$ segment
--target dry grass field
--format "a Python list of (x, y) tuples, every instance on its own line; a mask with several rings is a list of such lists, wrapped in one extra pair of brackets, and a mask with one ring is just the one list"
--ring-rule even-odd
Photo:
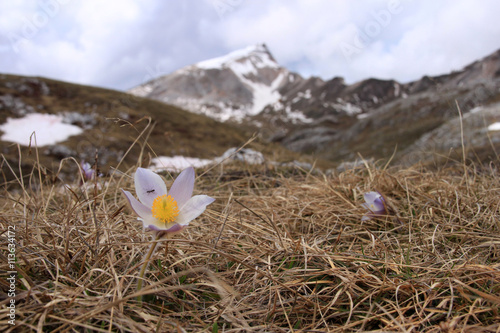
[[(144, 257), (152, 241), (120, 192), (120, 187), (134, 192), (133, 169), (123, 170), (82, 185), (81, 178), (69, 184), (42, 176), (42, 166), (34, 163), (31, 173), (21, 175), (18, 167), (2, 160), (3, 179), (16, 179), (2, 184), (0, 195), (0, 249), (2, 277), (0, 281), (0, 331), (5, 332), (404, 332), (500, 332), (500, 177), (495, 165), (462, 165), (430, 171), (416, 167), (402, 169), (378, 164), (330, 175), (293, 168), (223, 164), (210, 169), (198, 169), (194, 194), (207, 194), (217, 199), (183, 232), (161, 242), (152, 257), (140, 292), (136, 291), (137, 278)], [(386, 199), (389, 213), (364, 222), (363, 193), (378, 190)], [(165, 173), (164, 177), (169, 185), (175, 176)], [(79, 163), (70, 159), (62, 163)]]

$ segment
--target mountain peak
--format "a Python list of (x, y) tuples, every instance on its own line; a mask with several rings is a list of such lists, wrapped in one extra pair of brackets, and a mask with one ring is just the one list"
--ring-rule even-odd
[[(257, 44), (233, 51), (225, 55), (199, 62), (193, 65), (194, 67), (202, 69), (218, 69), (231, 68), (235, 66), (241, 67), (245, 65), (247, 71), (252, 71), (251, 67), (258, 68), (263, 68), (267, 67), (272, 68), (279, 68), (279, 66), (265, 44)], [(240, 68), (240, 70), (244, 70), (245, 68)]]
[(231, 120), (240, 121), (246, 117), (260, 113), (266, 105), (276, 103), (281, 97), (279, 90), (291, 80), (300, 81), (301, 77), (297, 74), (293, 75), (285, 68), (278, 64), (265, 44), (258, 44), (234, 51), (222, 56), (206, 60), (180, 69), (168, 75), (155, 79), (140, 86), (130, 89), (129, 93), (143, 97), (148, 97), (178, 106), (196, 113), (202, 113), (221, 121)]

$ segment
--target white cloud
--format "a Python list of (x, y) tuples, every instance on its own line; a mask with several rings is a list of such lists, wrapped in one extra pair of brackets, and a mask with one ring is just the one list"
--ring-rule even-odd
[[(468, 0), (417, 1), (407, 0), (348, 1), (344, 0), (286, 0), (266, 1), (234, 0), (207, 0), (194, 5), (188, 2), (155, 0), (135, 1), (131, 0), (87, 1), (63, 0), (1, 1), (0, 12), (8, 13), (0, 23), (0, 72), (45, 76), (74, 82), (126, 89), (152, 78), (169, 73), (183, 66), (217, 56), (253, 44), (265, 42), (281, 64), (306, 76), (315, 75), (328, 79), (337, 76), (344, 76), (349, 83), (369, 77), (392, 78), (402, 81), (415, 80), (426, 74), (435, 75), (457, 69), (499, 48), (500, 23), (496, 16), (500, 9), (500, 2), (493, 0), (474, 1)], [(354, 53), (346, 55), (345, 45), (355, 46)]]

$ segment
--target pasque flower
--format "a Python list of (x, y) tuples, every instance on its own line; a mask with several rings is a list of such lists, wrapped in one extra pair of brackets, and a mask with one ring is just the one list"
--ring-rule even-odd
[(373, 192), (373, 191), (364, 194), (365, 203), (361, 205), (371, 212), (363, 217), (362, 220), (370, 220), (373, 216), (386, 215), (387, 213), (386, 209), (385, 200), (382, 195), (378, 192)]
[[(181, 231), (194, 219), (203, 213), (208, 205), (216, 200), (206, 195), (198, 195), (192, 196), (195, 178), (195, 170), (191, 167), (182, 171), (173, 183), (169, 193), (167, 193), (166, 184), (160, 176), (150, 170), (142, 168), (138, 168), (134, 176), (135, 187), (138, 200), (129, 192), (122, 189), (131, 207), (143, 222), (144, 227), (148, 230), (154, 232), (154, 239), (149, 250), (146, 255), (139, 274), (139, 278), (137, 284), (137, 293), (142, 289), (143, 279), (150, 259), (157, 245), (157, 241), (165, 236), (168, 238), (173, 234)], [(142, 303), (142, 295), (138, 295), (138, 301)]]
[(162, 178), (157, 174), (148, 169), (138, 168), (134, 177), (136, 192), (139, 201), (129, 192), (122, 189), (131, 207), (143, 222), (144, 227), (156, 234), (156, 238), (162, 237), (163, 235), (175, 233), (182, 231), (191, 221), (203, 213), (208, 205), (216, 200), (206, 195), (198, 195), (192, 196), (195, 178), (195, 170), (191, 167), (181, 172), (172, 185), (169, 193), (167, 193), (166, 185)]
[(88, 162), (81, 161), (80, 166), (85, 180), (91, 180), (93, 179), (95, 175), (95, 171), (92, 167)]

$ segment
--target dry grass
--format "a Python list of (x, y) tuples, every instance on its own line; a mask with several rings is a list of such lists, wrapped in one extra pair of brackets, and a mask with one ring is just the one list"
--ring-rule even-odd
[[(16, 327), (7, 324), (9, 298), (2, 292), (0, 303), (0, 330), (7, 332), (322, 332), (369, 331), (420, 332), (499, 332), (500, 278), (500, 181), (496, 169), (472, 170), (455, 169), (427, 172), (416, 169), (382, 170), (374, 167), (327, 176), (290, 169), (223, 165), (208, 171), (198, 170), (196, 192), (210, 195), (217, 199), (201, 217), (191, 223), (187, 231), (168, 241), (168, 253), (162, 243), (154, 255), (145, 278), (142, 304), (136, 300), (135, 286), (142, 259), (150, 246), (151, 236), (146, 234), (118, 191), (121, 186), (133, 190), (132, 170), (99, 180), (100, 190), (89, 184), (82, 186), (76, 181), (69, 189), (60, 184), (40, 183), (37, 167), (28, 175), (18, 175), (18, 183), (4, 184), (1, 196), (0, 245), (3, 270), (7, 270), (7, 228), (14, 225), (17, 250)], [(361, 222), (363, 192), (378, 190), (388, 199), (394, 215)], [(9, 283), (2, 277), (0, 286), (6, 293)]]

